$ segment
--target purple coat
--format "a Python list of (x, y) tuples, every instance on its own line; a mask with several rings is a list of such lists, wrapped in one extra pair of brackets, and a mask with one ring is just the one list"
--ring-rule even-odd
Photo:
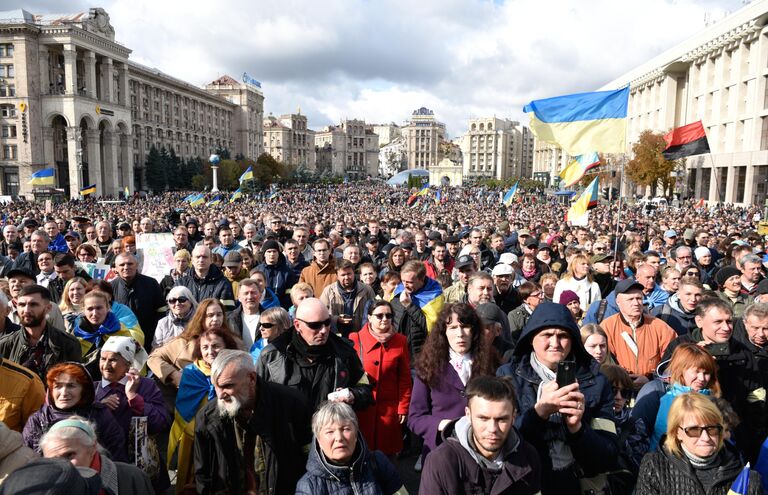
[(439, 423), (445, 419), (453, 420), (464, 416), (467, 403), (465, 395), (465, 388), (456, 372), (447, 362), (441, 374), (441, 378), (435, 387), (431, 388), (427, 385), (417, 376), (414, 380), (408, 418), (408, 427), (424, 439), (424, 455), (435, 448), (440, 436), (438, 429)]
[(119, 405), (115, 410), (111, 411), (124, 433), (127, 442), (131, 420), (135, 416), (147, 416), (149, 433), (153, 435), (169, 431), (170, 415), (166, 408), (163, 396), (155, 382), (148, 378), (141, 378), (136, 399), (129, 405), (124, 386), (115, 388), (103, 387), (100, 380), (94, 383), (95, 389), (95, 401), (100, 402), (106, 397), (113, 395), (118, 395), (120, 399)]
[(109, 453), (110, 457), (113, 461), (128, 462), (128, 456), (126, 442), (126, 438), (109, 409), (103, 404), (96, 402), (89, 406), (64, 411), (46, 403), (28, 419), (23, 431), (23, 437), (25, 444), (39, 454), (41, 454), (39, 443), (40, 439), (50, 426), (73, 415), (79, 415), (95, 424), (98, 441)]

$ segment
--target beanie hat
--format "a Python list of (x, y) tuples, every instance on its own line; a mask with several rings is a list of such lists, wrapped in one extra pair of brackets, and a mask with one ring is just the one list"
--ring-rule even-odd
[(712, 255), (711, 254), (711, 252), (708, 247), (700, 246), (694, 250), (694, 255), (697, 260), (704, 256)]
[(574, 291), (568, 290), (564, 290), (560, 295), (558, 303), (562, 305), (567, 305), (571, 302), (580, 300), (579, 296)]
[(262, 251), (265, 252), (268, 250), (273, 249), (280, 251), (280, 245), (277, 241), (273, 240), (269, 240), (264, 243), (262, 247)]
[(722, 288), (725, 282), (730, 278), (737, 275), (741, 276), (741, 272), (733, 266), (726, 266), (717, 271), (715, 275), (715, 280), (718, 286)]
[(102, 487), (101, 479), (96, 472), (87, 468), (77, 468), (68, 461), (60, 458), (42, 458), (33, 460), (9, 474), (0, 488), (0, 494), (22, 493), (29, 494), (51, 495), (80, 494), (87, 495), (91, 494), (97, 495)]

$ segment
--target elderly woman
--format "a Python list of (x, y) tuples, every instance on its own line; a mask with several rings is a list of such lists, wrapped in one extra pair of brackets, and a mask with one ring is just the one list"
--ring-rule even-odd
[(127, 457), (126, 441), (124, 433), (107, 406), (95, 400), (94, 385), (90, 375), (83, 365), (69, 362), (57, 364), (49, 369), (46, 378), (48, 388), (46, 403), (35, 413), (29, 417), (23, 431), (24, 440), (27, 446), (40, 453), (39, 441), (43, 434), (56, 423), (73, 415), (79, 415), (94, 423), (103, 445), (113, 460), (126, 461)]
[(407, 417), (411, 395), (412, 383), (410, 372), (409, 350), (406, 336), (397, 332), (393, 325), (393, 309), (389, 302), (379, 300), (374, 302), (368, 309), (368, 321), (360, 331), (349, 335), (373, 387), (374, 405), (357, 413), (364, 438), (369, 440), (371, 448), (393, 457), (403, 449), (401, 426)]
[(166, 297), (169, 309), (168, 314), (158, 321), (152, 344), (153, 349), (161, 346), (165, 344), (182, 333), (185, 329), (193, 315), (198, 304), (191, 292), (187, 287), (181, 286), (176, 286), (169, 291)]
[[(699, 393), (684, 393), (675, 398), (669, 411), (665, 440), (659, 450), (648, 454), (642, 460), (635, 495), (688, 494), (726, 495), (744, 466), (738, 456), (724, 441), (725, 433), (723, 415), (711, 399)], [(758, 495), (763, 493), (760, 476), (756, 471), (749, 471), (749, 488), (744, 495)]]
[(74, 335), (79, 339), (83, 356), (83, 361), (92, 377), (97, 379), (101, 378), (98, 362), (99, 352), (104, 343), (109, 336), (126, 336), (137, 340), (142, 346), (144, 342), (144, 336), (141, 330), (127, 328), (110, 309), (110, 300), (108, 295), (101, 291), (93, 290), (85, 295), (83, 301), (83, 315), (75, 319)]
[(87, 283), (83, 278), (78, 277), (74, 277), (65, 284), (59, 305), (63, 317), (67, 326), (66, 330), (70, 333), (74, 332), (75, 321), (82, 313), (82, 305), (86, 291)]
[(202, 333), (213, 328), (222, 328), (231, 332), (225, 317), (225, 309), (221, 302), (212, 298), (201, 301), (185, 330), (179, 335), (161, 347), (153, 350), (149, 357), (148, 366), (162, 383), (178, 388), (182, 375), (182, 370), (195, 360), (195, 350), (198, 345), (197, 340)]
[(95, 427), (83, 418), (78, 416), (72, 416), (53, 425), (50, 429), (40, 440), (40, 447), (45, 458), (62, 458), (77, 467), (94, 469), (100, 476), (102, 487), (102, 493), (126, 495), (137, 495), (150, 494), (155, 492), (148, 478), (140, 469), (133, 465), (120, 462), (115, 462), (107, 456), (101, 454)]
[(178, 450), (176, 492), (180, 493), (191, 488), (194, 492), (193, 446), (194, 442), (195, 414), (210, 400), (215, 397), (215, 392), (211, 382), (211, 364), (222, 349), (241, 349), (241, 343), (230, 331), (217, 327), (205, 331), (196, 339), (195, 360), (183, 369), (176, 401), (174, 422), (169, 437), (167, 457), (170, 463), (174, 453)]
[(191, 258), (190, 252), (185, 249), (180, 249), (175, 252), (173, 256), (174, 262), (174, 266), (162, 280), (160, 285), (167, 297), (170, 290), (175, 286), (177, 281), (182, 277), (190, 266)]
[(352, 408), (345, 403), (325, 402), (312, 417), (312, 427), (315, 439), (311, 448), (306, 467), (307, 471), (299, 481), (295, 493), (303, 495), (326, 495), (342, 493), (379, 493), (385, 495), (400, 493), (405, 488), (395, 468), (386, 456), (380, 452), (369, 450), (362, 435), (360, 435), (357, 418)]
[[(546, 495), (558, 493), (580, 493), (580, 482), (616, 468), (618, 449), (613, 409), (614, 395), (606, 378), (599, 371), (599, 364), (587, 353), (582, 344), (579, 330), (567, 308), (559, 304), (544, 302), (537, 306), (527, 323), (514, 351), (513, 361), (500, 367), (496, 375), (512, 377), (516, 385), (520, 405), (516, 423), (521, 435), (537, 449), (542, 463), (542, 493)], [(558, 384), (557, 373), (560, 361), (568, 363), (574, 380), (569, 384)]]
[(262, 350), (270, 343), (279, 336), (293, 327), (293, 323), (288, 311), (281, 307), (272, 307), (262, 312), (260, 316), (258, 326), (261, 337), (254, 343), (249, 351), (256, 361)]

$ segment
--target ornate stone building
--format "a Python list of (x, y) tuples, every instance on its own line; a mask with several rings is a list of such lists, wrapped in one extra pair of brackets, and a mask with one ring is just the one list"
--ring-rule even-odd
[(433, 110), (422, 107), (413, 112), (411, 118), (402, 129), (402, 134), (406, 142), (408, 169), (426, 169), (439, 163), (442, 159), (440, 144), (446, 139), (445, 124), (436, 120)]
[(461, 138), (461, 149), (463, 157), (463, 172), (465, 179), (472, 179), (491, 178), (501, 180), (518, 177), (529, 177), (530, 170), (524, 163), (524, 152), (527, 152), (527, 131), (519, 122), (506, 119), (492, 118), (469, 119), (468, 132)]
[(301, 115), (300, 110), (295, 114), (286, 114), (276, 117), (270, 115), (264, 119), (263, 128), (264, 143), (265, 151), (271, 155), (277, 160), (295, 167), (302, 167), (313, 171), (316, 167), (315, 138), (315, 131), (308, 129), (307, 116)]
[(352, 120), (344, 120), (337, 126), (328, 126), (315, 133), (315, 143), (317, 155), (317, 166), (318, 170), (344, 176), (350, 179), (363, 179), (368, 176), (377, 176), (379, 151), (378, 136), (361, 120), (354, 119)]

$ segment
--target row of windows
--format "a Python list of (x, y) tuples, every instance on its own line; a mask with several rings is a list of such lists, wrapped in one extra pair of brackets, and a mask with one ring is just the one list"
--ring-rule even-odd
[(16, 145), (4, 144), (2, 147), (2, 160), (16, 160), (18, 156), (17, 147)]
[(0, 44), (0, 57), (12, 57), (14, 53), (14, 45), (12, 44)]

